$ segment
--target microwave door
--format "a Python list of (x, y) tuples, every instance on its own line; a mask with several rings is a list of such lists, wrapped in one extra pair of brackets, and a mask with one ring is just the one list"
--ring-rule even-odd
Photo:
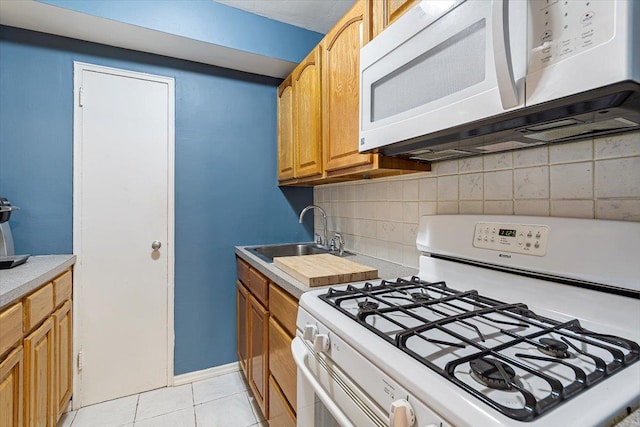
[(435, 19), (427, 11), (427, 6), (434, 2), (420, 2), (361, 50), (361, 94), (360, 151), (367, 151), (393, 143), (422, 136), (522, 107), (524, 103), (524, 86), (526, 41), (526, 2), (495, 1), (464, 1)]

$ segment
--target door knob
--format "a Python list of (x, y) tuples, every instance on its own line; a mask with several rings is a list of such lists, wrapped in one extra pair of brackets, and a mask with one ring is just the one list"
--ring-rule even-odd
[(154, 251), (156, 251), (161, 248), (161, 242), (156, 240), (152, 242), (151, 246)]

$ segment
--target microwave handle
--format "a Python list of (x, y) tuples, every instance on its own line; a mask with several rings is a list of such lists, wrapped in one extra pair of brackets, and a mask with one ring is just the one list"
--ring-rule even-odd
[(492, 34), (494, 50), (494, 62), (500, 97), (503, 108), (508, 109), (518, 105), (518, 94), (514, 78), (513, 65), (511, 55), (509, 35), (509, 0), (492, 0)]

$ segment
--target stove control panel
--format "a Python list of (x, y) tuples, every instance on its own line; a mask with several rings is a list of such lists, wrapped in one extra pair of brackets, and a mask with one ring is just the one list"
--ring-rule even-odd
[(549, 229), (548, 226), (542, 225), (503, 223), (480, 222), (476, 223), (473, 241), (473, 246), (479, 248), (537, 256), (542, 256), (546, 255)]

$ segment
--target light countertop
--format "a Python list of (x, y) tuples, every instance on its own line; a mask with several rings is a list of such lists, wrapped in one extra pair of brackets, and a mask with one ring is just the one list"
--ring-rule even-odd
[[(310, 290), (331, 287), (327, 286), (310, 287), (280, 269), (258, 257), (246, 249), (251, 246), (240, 246), (235, 248), (235, 253), (283, 289), (295, 297), (299, 299), (302, 294)], [(378, 277), (385, 279), (395, 279), (399, 277), (405, 277), (417, 274), (417, 269), (408, 267), (360, 254), (355, 254), (344, 259), (378, 269)], [(365, 283), (363, 282), (353, 282), (356, 283)]]
[(40, 255), (38, 256), (32, 256), (23, 264), (10, 269), (0, 270), (0, 309), (17, 300), (59, 275), (75, 263), (76, 259), (76, 255)]

